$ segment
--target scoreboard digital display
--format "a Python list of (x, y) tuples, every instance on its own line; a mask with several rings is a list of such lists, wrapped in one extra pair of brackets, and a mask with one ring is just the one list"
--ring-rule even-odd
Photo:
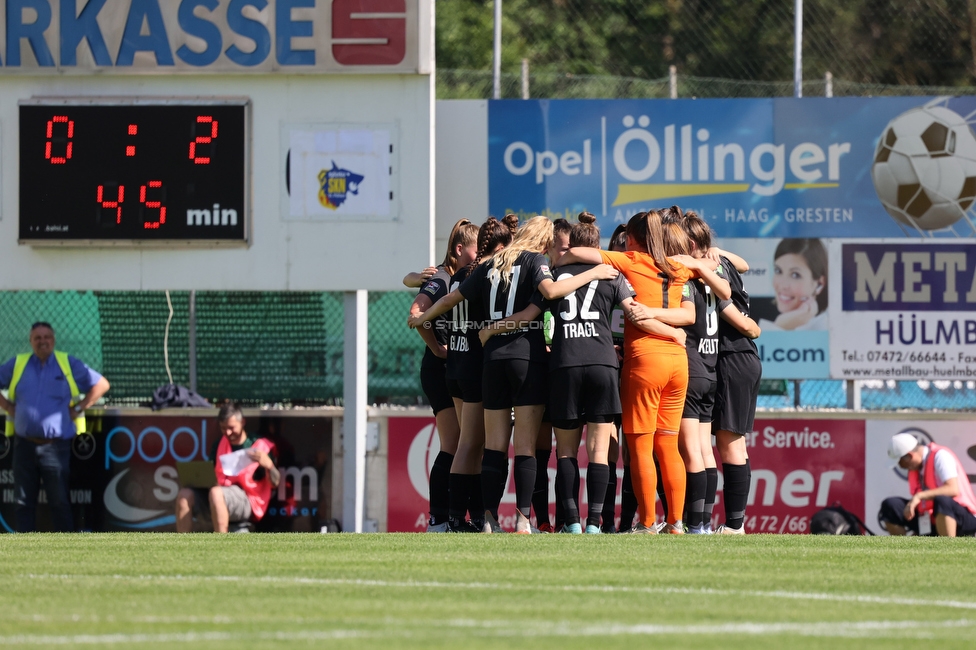
[(247, 244), (249, 233), (249, 102), (244, 99), (174, 100), (63, 98), (22, 101), (19, 106), (19, 242), (31, 245), (92, 245)]

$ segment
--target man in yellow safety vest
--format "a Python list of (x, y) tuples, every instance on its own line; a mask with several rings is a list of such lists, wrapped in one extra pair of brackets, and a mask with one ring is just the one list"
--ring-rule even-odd
[(33, 352), (19, 355), (0, 365), (0, 388), (7, 389), (7, 397), (0, 395), (0, 407), (7, 413), (5, 435), (13, 438), (13, 463), (16, 503), (16, 528), (20, 533), (35, 530), (36, 507), (41, 477), (43, 479), (55, 531), (70, 532), (73, 528), (69, 489), (71, 445), (73, 437), (85, 431), (84, 411), (102, 397), (109, 388), (109, 382), (101, 375), (76, 358), (55, 350), (55, 337), (52, 325), (38, 321), (31, 326), (30, 341)]

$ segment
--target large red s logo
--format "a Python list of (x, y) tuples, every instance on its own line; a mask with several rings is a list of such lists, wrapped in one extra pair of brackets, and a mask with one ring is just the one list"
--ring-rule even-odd
[(396, 65), (403, 61), (406, 51), (406, 0), (334, 0), (332, 7), (332, 53), (337, 63), (344, 65)]

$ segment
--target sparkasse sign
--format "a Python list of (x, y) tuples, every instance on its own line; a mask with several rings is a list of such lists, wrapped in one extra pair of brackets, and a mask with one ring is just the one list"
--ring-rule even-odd
[(139, 74), (146, 73), (264, 73), (281, 70), (290, 73), (429, 73), (433, 64), (430, 50), (432, 2), (423, 0), (0, 0), (0, 74), (77, 73)]

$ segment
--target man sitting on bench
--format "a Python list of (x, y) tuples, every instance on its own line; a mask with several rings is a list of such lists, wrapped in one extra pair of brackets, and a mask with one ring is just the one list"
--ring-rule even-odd
[(217, 484), (209, 489), (183, 487), (176, 497), (176, 532), (192, 532), (194, 514), (212, 522), (214, 532), (227, 533), (231, 523), (246, 522), (256, 523), (265, 515), (272, 491), (280, 483), (280, 473), (274, 464), (275, 444), (268, 439), (251, 437), (245, 430), (246, 421), (239, 406), (231, 401), (221, 406), (218, 415), (218, 427), (222, 434), (211, 451)]

